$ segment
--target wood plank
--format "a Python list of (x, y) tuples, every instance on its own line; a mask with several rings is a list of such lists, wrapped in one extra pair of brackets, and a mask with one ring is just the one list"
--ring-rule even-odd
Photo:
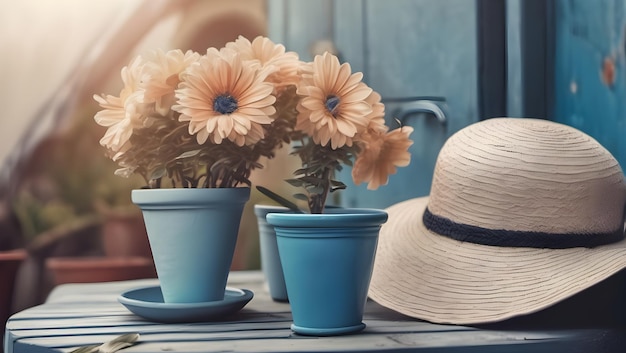
[(161, 324), (144, 320), (132, 314), (116, 301), (117, 295), (128, 289), (155, 284), (157, 280), (145, 280), (92, 284), (73, 284), (57, 287), (51, 294), (47, 302), (14, 315), (7, 324), (5, 353), (36, 352), (69, 352), (77, 346), (99, 344), (125, 333), (140, 332), (139, 344), (129, 348), (124, 352), (151, 352), (168, 350), (193, 352), (222, 351), (249, 352), (321, 352), (354, 351), (372, 352), (380, 350), (434, 352), (496, 352), (504, 350), (508, 352), (549, 352), (565, 347), (570, 352), (592, 351), (600, 344), (610, 347), (623, 347), (626, 329), (516, 330), (481, 329), (470, 327), (432, 324), (409, 318), (382, 307), (373, 302), (368, 302), (364, 321), (368, 326), (361, 334), (335, 337), (308, 337), (296, 335), (290, 330), (291, 318), (288, 304), (273, 302), (264, 288), (262, 273), (256, 272), (233, 273), (228, 285), (250, 288), (255, 291), (255, 297), (244, 309), (231, 318), (216, 322), (180, 324)]

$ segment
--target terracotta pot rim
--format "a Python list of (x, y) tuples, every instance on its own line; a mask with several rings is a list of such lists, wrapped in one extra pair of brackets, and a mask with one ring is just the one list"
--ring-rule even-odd
[(152, 258), (135, 256), (133, 257), (55, 257), (47, 259), (46, 262), (47, 266), (52, 269), (60, 269), (76, 267), (89, 268), (98, 268), (117, 267), (121, 268), (154, 266)]
[(0, 261), (19, 261), (24, 260), (27, 256), (27, 251), (24, 249), (14, 249), (12, 250), (0, 251)]

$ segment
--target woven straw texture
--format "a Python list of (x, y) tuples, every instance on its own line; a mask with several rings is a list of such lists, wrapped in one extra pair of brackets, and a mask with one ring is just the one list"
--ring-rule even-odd
[(430, 196), (405, 201), (388, 208), (389, 221), (382, 227), (369, 296), (381, 305), (413, 317), (437, 323), (474, 324), (494, 322), (544, 309), (601, 281), (626, 267), (626, 240), (591, 248), (580, 247), (561, 249), (489, 246), (457, 241), (430, 231), (422, 224), (422, 216), (426, 207), (434, 214), (454, 222), (488, 229), (563, 234), (594, 234), (611, 232), (622, 229), (626, 189), (621, 168), (611, 154), (592, 138), (573, 128), (553, 122), (534, 119), (496, 118), (474, 124), (454, 134), (442, 148), (435, 168)]

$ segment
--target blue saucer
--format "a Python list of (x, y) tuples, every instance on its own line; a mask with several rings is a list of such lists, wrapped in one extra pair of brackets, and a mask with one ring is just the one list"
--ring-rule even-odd
[(291, 330), (298, 334), (302, 335), (313, 336), (331, 336), (344, 335), (361, 331), (367, 326), (363, 323), (352, 326), (341, 327), (331, 328), (313, 328), (298, 326), (294, 324), (291, 325)]
[(192, 322), (211, 321), (221, 319), (227, 316), (235, 313), (242, 309), (253, 297), (253, 292), (249, 290), (227, 287), (225, 293), (224, 299), (220, 301), (216, 301), (195, 303), (164, 303), (160, 286), (153, 286), (135, 289), (123, 293), (118, 297), (118, 301), (135, 314), (151, 321), (167, 323)]

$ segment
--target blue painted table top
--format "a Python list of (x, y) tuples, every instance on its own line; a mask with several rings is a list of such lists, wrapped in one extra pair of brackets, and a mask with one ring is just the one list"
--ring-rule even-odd
[(359, 334), (324, 338), (300, 336), (290, 331), (291, 317), (289, 304), (272, 301), (265, 288), (261, 272), (231, 272), (229, 286), (253, 290), (255, 296), (239, 313), (226, 321), (188, 324), (163, 324), (146, 321), (134, 315), (116, 300), (119, 294), (130, 289), (158, 284), (156, 279), (90, 284), (67, 284), (56, 287), (44, 304), (17, 313), (8, 320), (5, 336), (5, 353), (36, 352), (69, 352), (78, 346), (99, 344), (125, 333), (140, 332), (139, 343), (122, 352), (153, 352), (174, 351), (197, 352), (307, 352), (370, 351), (467, 352), (605, 352), (610, 351), (623, 352), (626, 345), (626, 328), (593, 328), (536, 330), (489, 327), (489, 329), (458, 326), (436, 325), (409, 318), (382, 307), (373, 302), (368, 302), (364, 319), (368, 327)]

